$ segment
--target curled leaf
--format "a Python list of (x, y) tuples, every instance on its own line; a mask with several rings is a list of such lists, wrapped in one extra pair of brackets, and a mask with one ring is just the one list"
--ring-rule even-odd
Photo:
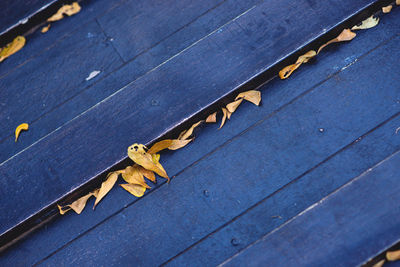
[(214, 123), (216, 122), (216, 118), (217, 112), (215, 112), (211, 114), (207, 117), (205, 122), (208, 123)]
[(353, 26), (351, 29), (352, 30), (368, 29), (376, 26), (379, 22), (379, 19), (380, 18), (371, 16), (369, 17), (363, 21), (358, 25)]
[(125, 172), (122, 175), (123, 179), (130, 184), (133, 184), (140, 185), (146, 188), (152, 188), (146, 184), (143, 174), (139, 171), (138, 166), (139, 165), (134, 165), (136, 166), (129, 166), (125, 168)]
[(218, 128), (221, 129), (223, 127), (226, 121), (226, 119), (228, 116), (229, 111), (225, 108), (222, 108), (223, 116), (220, 127)]
[(47, 19), (48, 22), (51, 22), (60, 20), (66, 15), (70, 16), (75, 14), (79, 12), (81, 9), (80, 5), (76, 2), (73, 3), (69, 5), (66, 5), (62, 6), (54, 15)]
[[(311, 50), (309, 51), (303, 55), (302, 55), (297, 59), (296, 63), (285, 67), (279, 72), (279, 76), (281, 79), (285, 79), (289, 77), (297, 68), (299, 68), (301, 64), (306, 63), (313, 57), (317, 54), (314, 50)], [(261, 95), (260, 98), (261, 100)]]
[(328, 45), (332, 43), (347, 41), (349, 41), (355, 38), (356, 35), (357, 34), (348, 29), (344, 29), (337, 37), (329, 41), (323, 45), (319, 48), (317, 54), (319, 54), (322, 49)]
[(73, 210), (78, 214), (80, 214), (83, 210), (84, 209), (89, 198), (93, 196), (96, 196), (98, 192), (98, 190), (93, 191), (95, 192), (91, 192), (86, 195), (83, 196), (72, 203), (63, 207), (57, 204), (60, 214), (63, 215), (68, 211), (72, 209)]
[(62, 216), (63, 215), (70, 210), (72, 209), (69, 207), (63, 207), (57, 204), (58, 210), (59, 208), (59, 212)]
[(386, 259), (389, 261), (393, 261), (400, 260), (400, 250), (396, 250), (398, 251), (387, 251), (386, 254)]
[[(241, 98), (245, 99), (245, 100), (250, 102), (258, 106), (260, 106), (259, 105), (261, 101), (261, 92), (256, 90), (252, 90), (244, 92), (243, 92), (238, 95), (238, 96), (234, 99), (237, 100)], [(305, 62), (309, 61), (307, 60), (308, 61), (303, 61)]]
[(42, 28), (41, 31), (42, 33), (46, 33), (49, 29), (51, 25), (52, 24), (48, 24), (48, 25)]
[(21, 131), (24, 130), (28, 130), (29, 128), (29, 124), (27, 123), (24, 123), (20, 124), (20, 125), (16, 127), (15, 134), (15, 142), (17, 142), (19, 136)]
[(382, 267), (384, 264), (385, 263), (385, 259), (382, 260), (374, 264), (373, 267)]
[(8, 44), (0, 50), (0, 62), (1, 62), (13, 54), (17, 52), (21, 49), (22, 49), (26, 42), (25, 37), (21, 36), (17, 36), (12, 42)]
[(146, 169), (141, 166), (137, 165), (135, 166), (137, 166), (139, 171), (141, 172), (143, 176), (155, 183), (156, 182), (156, 178), (154, 172)]
[(230, 103), (226, 106), (226, 109), (231, 113), (235, 112), (235, 111), (241, 103), (242, 103), (243, 99), (239, 99), (235, 101)]
[(183, 140), (175, 139), (167, 139), (156, 143), (148, 150), (148, 153), (153, 154), (165, 149), (174, 150), (180, 149), (181, 148), (185, 146), (194, 139)]
[(153, 171), (162, 177), (163, 177), (169, 180), (169, 178), (167, 174), (159, 162), (155, 163), (154, 164), (152, 154), (147, 153), (145, 150), (145, 146), (141, 144), (136, 144), (137, 143), (134, 144), (128, 148), (128, 155), (130, 159), (131, 159), (137, 164), (145, 168), (145, 169)]
[(389, 6), (382, 7), (382, 12), (385, 13), (390, 13), (393, 7), (392, 5), (387, 5)]
[(194, 124), (187, 130), (181, 132), (178, 138), (180, 140), (185, 140), (189, 138), (193, 133), (194, 129), (198, 126), (204, 121), (202, 120)]
[(133, 195), (137, 197), (141, 197), (143, 196), (145, 191), (146, 191), (146, 188), (142, 186), (134, 184), (120, 184), (123, 188)]
[(102, 200), (107, 193), (111, 190), (118, 178), (118, 172), (113, 172), (109, 173), (105, 181), (104, 180), (97, 194), (96, 195), (96, 200), (94, 204), (93, 209), (95, 208), (98, 203)]

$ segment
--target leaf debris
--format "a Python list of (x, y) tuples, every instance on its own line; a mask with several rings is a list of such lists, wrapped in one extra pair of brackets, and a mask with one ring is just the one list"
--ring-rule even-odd
[(4, 61), (7, 58), (17, 52), (25, 46), (26, 40), (24, 36), (17, 36), (13, 41), (8, 44), (4, 47), (0, 49), (0, 62)]
[(370, 16), (359, 24), (352, 27), (351, 30), (369, 29), (370, 28), (374, 27), (379, 23), (379, 19), (378, 17)]
[(96, 195), (96, 200), (93, 207), (93, 210), (96, 206), (113, 187), (118, 178), (118, 172), (112, 172), (108, 174), (106, 180), (104, 181), (103, 182), (97, 194)]
[(72, 209), (73, 210), (78, 214), (80, 214), (83, 210), (84, 209), (89, 198), (98, 194), (98, 189), (94, 191), (89, 193), (88, 194), (81, 197), (72, 203), (63, 207), (59, 205), (57, 205), (61, 215), (63, 215), (68, 211)]
[(297, 59), (296, 63), (291, 65), (287, 66), (280, 71), (279, 74), (280, 79), (285, 79), (289, 77), (292, 73), (304, 63), (306, 63), (317, 54), (314, 50), (311, 50), (306, 53), (302, 55)]
[(318, 49), (317, 54), (319, 54), (322, 49), (330, 44), (338, 42), (349, 41), (355, 38), (356, 37), (356, 33), (353, 32), (349, 29), (344, 29), (337, 37), (329, 41), (323, 45)]
[(81, 9), (80, 5), (76, 2), (73, 3), (69, 5), (63, 5), (54, 15), (47, 19), (48, 22), (52, 22), (60, 20), (64, 18), (64, 15), (71, 16), (79, 12)]
[(205, 122), (208, 123), (214, 123), (216, 122), (216, 118), (217, 112), (215, 112), (211, 114), (207, 117)]
[(387, 251), (386, 254), (386, 259), (389, 261), (393, 261), (400, 260), (400, 250), (395, 250), (397, 251)]
[(19, 136), (21, 131), (24, 130), (25, 130), (25, 131), (29, 129), (29, 124), (27, 123), (23, 123), (21, 124), (16, 127), (15, 134), (15, 142), (17, 142)]
[(43, 27), (41, 30), (42, 33), (45, 33), (50, 29), (51, 25), (52, 24), (48, 24), (48, 25)]
[(390, 13), (393, 7), (392, 5), (387, 5), (389, 6), (382, 7), (382, 12), (385, 13)]

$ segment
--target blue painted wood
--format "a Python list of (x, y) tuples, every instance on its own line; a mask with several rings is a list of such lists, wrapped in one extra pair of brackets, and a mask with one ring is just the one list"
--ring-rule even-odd
[[(263, 105), (257, 108), (247, 103), (243, 103), (234, 116), (223, 129), (217, 131), (218, 125), (209, 125), (201, 129), (194, 143), (184, 149), (171, 154), (163, 154), (162, 159), (170, 175), (175, 175), (204, 156), (266, 116), (270, 116), (283, 107), (287, 106), (300, 95), (307, 93), (312, 88), (343, 68), (355, 62), (361, 57), (383, 43), (397, 33), (400, 22), (397, 18), (397, 14), (395, 10), (381, 19), (380, 25), (368, 31), (359, 32), (357, 38), (353, 42), (327, 50), (319, 56), (317, 60), (310, 64), (304, 66), (294, 73), (290, 80), (285, 81), (275, 80), (262, 87), (263, 95)], [(116, 188), (111, 191), (94, 212), (90, 209), (85, 210), (81, 216), (67, 215), (53, 222), (32, 235), (7, 253), (3, 255), (3, 264), (17, 263), (17, 265), (31, 265), (50, 254), (67, 243), (80, 236), (122, 208), (135, 203), (136, 199), (127, 195), (123, 189)], [(200, 258), (207, 258), (209, 263), (218, 263), (237, 252), (237, 250), (258, 239), (278, 223), (284, 223), (275, 218), (273, 224), (265, 224), (265, 228), (258, 232), (254, 228), (249, 229), (255, 234), (246, 239), (246, 235), (240, 235), (237, 231), (231, 235), (217, 234), (215, 238), (211, 235), (209, 239), (204, 241), (204, 246), (196, 247), (187, 254), (176, 259), (178, 263), (194, 261), (193, 256), (198, 263), (203, 263)], [(348, 177), (354, 170), (354, 176), (394, 152), (398, 147), (397, 139), (393, 138), (393, 130), (400, 122), (396, 119), (383, 129), (379, 131), (366, 141), (364, 139), (356, 143), (363, 145), (344, 159), (349, 165), (348, 170)], [(316, 198), (309, 198), (311, 202), (321, 196), (330, 189), (334, 190), (335, 185), (339, 186), (341, 179), (332, 178), (336, 181), (325, 189), (317, 188), (315, 192), (309, 194)], [(290, 208), (285, 218), (289, 218), (300, 212), (304, 204), (298, 203)], [(349, 160), (369, 150), (375, 150), (374, 157), (369, 157), (353, 161)], [(289, 197), (292, 191), (288, 190), (283, 196), (279, 196), (277, 200), (269, 200), (275, 203), (289, 203), (282, 200)], [(212, 240), (220, 238), (222, 241), (221, 247), (217, 247)], [(230, 242), (234, 237), (239, 241), (239, 245), (233, 247)], [(246, 218), (244, 222), (240, 220), (238, 229), (246, 227)], [(274, 215), (278, 214), (278, 210), (269, 208)], [(237, 228), (234, 223), (227, 231)], [(326, 171), (331, 171), (335, 169), (335, 164)], [(265, 211), (261, 208), (254, 216)], [(339, 159), (338, 167), (344, 163)], [(302, 192), (296, 186), (296, 191)], [(204, 257), (210, 251), (214, 252)], [(322, 123), (319, 127), (325, 127)], [(348, 179), (345, 175), (342, 179)], [(208, 242), (212, 242), (209, 248)], [(269, 207), (271, 202), (267, 201)], [(254, 223), (250, 221), (247, 225)]]
[[(320, 28), (322, 17), (326, 30), (334, 27), (337, 22), (347, 18), (375, 1), (365, 2), (354, 1), (350, 4), (338, 6), (334, 14), (327, 19), (317, 11), (331, 12), (322, 5), (313, 6), (311, 13), (299, 13), (298, 7), (285, 2), (275, 4), (268, 1), (251, 10), (244, 16), (223, 27), (221, 33), (215, 34), (192, 47), (172, 60), (121, 90), (115, 95), (70, 122), (47, 137), (16, 156), (11, 160), (0, 164), (0, 171), (3, 177), (17, 177), (12, 184), (6, 183), (2, 190), (2, 197), (9, 199), (14, 196), (14, 192), (22, 192), (20, 201), (10, 204), (13, 207), (3, 207), (8, 213), (2, 213), (7, 219), (5, 224), (1, 228), (3, 232), (35, 213), (77, 187), (96, 176), (105, 169), (124, 158), (124, 148), (134, 140), (145, 143), (153, 139), (170, 127), (195, 114), (211, 102), (235, 90), (245, 81), (250, 79), (287, 54), (326, 32)], [(306, 28), (302, 27), (293, 19), (281, 28), (275, 28), (268, 24), (272, 21), (279, 22), (281, 18), (278, 11), (285, 12), (286, 16), (305, 22), (310, 26)], [(166, 116), (166, 121), (155, 123), (161, 111), (165, 110), (170, 107)], [(151, 122), (144, 128), (136, 123), (144, 119)], [(37, 202), (29, 201), (39, 195), (45, 196)], [(208, 59), (206, 63), (198, 61), (200, 55)], [(81, 159), (88, 159), (83, 171)], [(151, 106), (153, 100), (159, 101), (160, 106)], [(158, 81), (158, 88), (151, 85), (153, 81)], [(283, 37), (276, 42), (269, 38)], [(184, 104), (182, 100), (192, 99)], [(266, 19), (263, 13), (270, 14)], [(202, 77), (210, 77), (206, 81)], [(254, 37), (254, 43), (249, 39)], [(138, 98), (143, 102), (137, 103)], [(185, 72), (185, 76), (178, 75)], [(145, 89), (151, 87), (152, 91)], [(305, 8), (309, 3), (304, 3)], [(186, 88), (192, 88), (189, 92)], [(27, 163), (21, 166), (21, 162)]]
[(398, 225), (400, 218), (400, 196), (398, 192), (400, 188), (399, 179), (400, 151), (391, 157), (385, 160), (359, 177), (353, 180), (336, 192), (328, 197), (323, 199), (270, 234), (265, 236), (254, 244), (223, 264), (223, 266), (263, 266), (267, 265), (276, 266), (354, 266), (366, 262), (371, 256), (380, 252), (382, 248), (387, 248), (400, 240), (400, 229)]
[[(219, 148), (179, 174), (169, 185), (160, 187), (147, 197), (128, 207), (64, 247), (42, 264), (51, 265), (68, 260), (68, 264), (89, 264), (122, 265), (133, 261), (139, 265), (158, 265), (226, 223), (297, 177), (308, 171), (373, 129), (383, 121), (389, 119), (400, 112), (398, 104), (394, 104), (399, 92), (393, 92), (392, 87), (399, 74), (391, 73), (390, 65), (395, 62), (398, 55), (394, 50), (399, 37), (369, 54), (319, 86), (270, 117), (268, 116), (246, 131)], [(383, 67), (373, 72), (363, 72), (372, 61)], [(326, 130), (323, 134), (318, 130), (323, 123)], [(166, 162), (167, 169), (179, 160), (173, 162)], [(389, 52), (393, 61), (387, 62)], [(376, 79), (385, 75), (385, 80)], [(169, 240), (165, 244), (159, 240)], [(93, 243), (101, 243), (94, 248)], [(387, 66), (381, 63), (386, 60)]]

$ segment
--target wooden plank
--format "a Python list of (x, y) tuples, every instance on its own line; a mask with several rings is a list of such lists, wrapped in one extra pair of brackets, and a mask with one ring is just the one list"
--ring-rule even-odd
[(400, 151), (350, 182), (335, 193), (311, 206), (304, 212), (297, 216), (275, 231), (264, 237), (254, 244), (223, 264), (223, 266), (265, 266), (265, 264), (276, 266), (282, 265), (313, 266), (319, 265), (328, 266), (336, 266), (341, 265), (352, 266), (359, 265), (367, 261), (373, 255), (377, 255), (383, 248), (387, 248), (400, 240), (400, 229), (398, 225), (400, 218), (399, 208), (400, 197), (398, 193), (400, 189), (399, 181)]
[[(301, 95), (305, 94), (311, 89), (350, 64), (352, 64), (369, 52), (397, 34), (400, 23), (395, 10), (381, 19), (380, 25), (368, 31), (359, 32), (356, 40), (348, 44), (325, 49), (324, 53), (320, 54), (317, 60), (304, 66), (294, 73), (288, 81), (275, 80), (265, 85), (261, 89), (263, 93), (263, 104), (257, 108), (244, 102), (229, 123), (217, 132), (218, 125), (209, 125), (196, 134), (196, 141), (184, 149), (171, 154), (162, 154), (162, 161), (171, 176), (175, 175), (232, 138), (260, 120), (275, 113)], [(2, 255), (2, 265), (8, 265), (12, 263), (19, 265), (31, 265), (51, 254), (57, 249), (77, 238), (117, 212), (122, 208), (133, 204), (137, 200), (127, 195), (123, 189), (114, 188), (93, 213), (90, 207), (79, 216), (73, 214), (64, 216), (40, 229), (18, 245)], [(236, 229), (243, 229), (255, 224), (245, 216), (244, 222), (238, 219), (239, 227), (234, 223), (228, 227), (227, 232), (231, 232), (231, 236), (227, 235), (223, 228), (215, 238), (211, 236), (199, 244), (195, 243), (195, 247), (176, 259), (176, 262), (185, 264), (192, 261), (194, 256), (200, 264), (206, 257), (208, 262), (217, 264), (236, 253), (241, 248), (255, 241), (265, 234), (281, 220), (277, 218), (270, 224), (264, 223), (265, 227), (258, 231), (251, 227), (249, 231), (255, 234), (248, 238), (239, 231), (233, 232)], [(348, 177), (355, 176), (357, 171), (361, 172), (392, 153), (398, 146), (397, 139), (393, 138), (393, 130), (400, 122), (396, 119), (368, 139), (361, 140), (354, 154), (345, 157), (344, 162), (339, 161), (338, 166), (348, 164), (350, 169), (342, 169), (347, 172)], [(271, 202), (267, 201), (267, 205), (273, 216), (279, 213), (284, 218), (289, 218), (300, 212), (302, 207), (300, 203), (288, 209), (288, 213), (283, 214), (280, 210), (271, 209)], [(322, 198), (324, 193), (330, 191), (328, 186), (326, 189), (317, 188), (309, 201)], [(269, 200), (275, 203), (287, 203), (280, 199), (289, 198), (293, 190), (289, 190), (283, 196), (279, 195), (277, 200)], [(364, 147), (369, 147), (375, 153), (368, 154), (368, 160), (358, 160), (357, 154), (363, 154), (369, 149)], [(262, 208), (251, 212), (252, 216), (271, 215)], [(239, 241), (239, 245), (233, 246), (230, 242), (234, 237)], [(214, 239), (222, 240), (220, 247), (215, 244)], [(328, 171), (337, 169), (335, 164)], [(297, 186), (294, 190), (301, 193)], [(213, 249), (208, 246), (211, 241)], [(357, 159), (354, 163), (349, 159)], [(214, 252), (209, 256), (210, 251)]]
[[(368, 4), (364, 1), (355, 1), (350, 4), (338, 6), (338, 10), (327, 19), (323, 14), (331, 11), (322, 5), (313, 6), (310, 13), (299, 12), (299, 8), (287, 2), (273, 3), (268, 1), (260, 5), (221, 29), (220, 33), (212, 35), (182, 53), (177, 57), (124, 88), (114, 95), (88, 111), (7, 162), (0, 163), (0, 171), (4, 177), (17, 177), (12, 184), (6, 183), (2, 189), (2, 197), (9, 199), (15, 197), (14, 192), (22, 192), (20, 201), (10, 203), (11, 207), (1, 207), (8, 211), (1, 229), (2, 233), (53, 203), (72, 190), (95, 177), (104, 170), (125, 158), (124, 151), (129, 144), (135, 141), (146, 143), (156, 138), (166, 130), (196, 114), (215, 100), (233, 92), (246, 81), (261, 73), (287, 55), (323, 34), (326, 30), (321, 30), (321, 22), (325, 29), (331, 29), (337, 25), (338, 21), (342, 21), (375, 3), (371, 0)], [(283, 30), (274, 26), (271, 22), (280, 23), (282, 18), (279, 12), (284, 12), (290, 20)], [(161, 124), (158, 120), (160, 112), (167, 110), (171, 106)], [(305, 28), (296, 23), (296, 19), (310, 26)], [(153, 100), (159, 101), (159, 106), (150, 106)], [(137, 123), (141, 121), (150, 122), (145, 127)], [(36, 202), (32, 202), (39, 195), (45, 196)], [(198, 62), (198, 58), (207, 58), (207, 62)], [(281, 38), (272, 40), (268, 37), (279, 37), (281, 33)], [(82, 162), (85, 158), (85, 168), (82, 170)], [(263, 13), (270, 14), (267, 20)], [(243, 29), (252, 29), (244, 34)], [(301, 5), (308, 8), (308, 2)], [(156, 80), (158, 85), (151, 85)], [(41, 177), (34, 180), (30, 177)], [(26, 163), (22, 167), (20, 162)]]
[[(122, 265), (133, 261), (139, 265), (158, 265), (220, 227), (277, 190), (327, 159), (373, 129), (383, 121), (399, 115), (400, 108), (392, 102), (399, 97), (399, 92), (394, 92), (391, 86), (398, 78), (398, 74), (391, 72), (391, 66), (396, 60), (400, 52), (394, 52), (399, 36), (390, 42), (369, 54), (305, 95), (271, 116), (267, 116), (247, 130), (203, 158), (179, 174), (170, 185), (160, 187), (147, 197), (142, 199), (135, 205), (130, 205), (88, 232), (81, 238), (77, 238), (52, 255), (42, 263), (48, 265), (62, 262), (67, 259), (70, 264), (89, 264)], [(370, 72), (362, 72), (373, 62), (383, 67)], [(166, 162), (167, 170), (180, 160), (176, 158), (173, 162)], [(321, 123), (326, 130), (322, 135), (319, 130)], [(381, 80), (376, 77), (386, 76), (386, 80)], [(389, 53), (393, 61), (387, 62)], [(94, 247), (93, 243), (101, 241), (99, 245)], [(158, 242), (167, 239), (167, 243)]]

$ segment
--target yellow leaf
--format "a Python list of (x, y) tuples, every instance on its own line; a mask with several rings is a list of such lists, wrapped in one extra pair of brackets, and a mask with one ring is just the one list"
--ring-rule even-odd
[(24, 130), (28, 130), (29, 128), (29, 124), (27, 123), (23, 123), (18, 126), (17, 127), (15, 131), (15, 142), (17, 142), (19, 136), (21, 131)]
[(133, 160), (135, 163), (145, 168), (145, 169), (153, 171), (162, 177), (163, 177), (169, 180), (169, 178), (167, 174), (160, 164), (158, 162), (157, 164), (153, 162), (152, 154), (147, 153), (145, 150), (145, 146), (141, 144), (136, 144), (136, 143), (129, 147), (128, 148), (128, 154), (129, 158)]
[(137, 165), (135, 166), (138, 166), (138, 170), (143, 174), (143, 176), (155, 183), (156, 182), (156, 178), (154, 172), (146, 169), (141, 166)]
[(189, 138), (193, 133), (193, 130), (204, 121), (202, 120), (194, 124), (187, 130), (181, 132), (178, 138), (180, 140), (185, 140)]
[(120, 184), (123, 188), (133, 195), (137, 197), (141, 197), (143, 196), (145, 191), (146, 191), (146, 188), (142, 186), (134, 184)]
[(48, 22), (51, 22), (60, 20), (65, 16), (63, 16), (64, 14), (70, 16), (75, 14), (79, 12), (81, 9), (80, 5), (76, 2), (75, 2), (70, 5), (65, 5), (60, 8), (54, 15), (47, 19)]
[(385, 259), (382, 260), (374, 264), (372, 267), (382, 267), (384, 265), (385, 261)]
[(140, 185), (147, 188), (152, 188), (146, 184), (143, 174), (138, 170), (138, 165), (134, 165), (136, 166), (129, 166), (125, 168), (125, 172), (122, 175), (123, 179), (127, 182), (131, 184), (135, 184)]
[(382, 11), (383, 13), (387, 13), (391, 12), (393, 6), (391, 5), (387, 5), (389, 6), (382, 7)]
[(93, 208), (93, 210), (96, 206), (109, 191), (111, 190), (118, 178), (118, 173), (116, 172), (113, 172), (109, 173), (106, 179), (102, 184), (97, 194), (96, 195), (96, 200), (94, 205)]
[(7, 58), (13, 54), (19, 51), (24, 46), (26, 41), (24, 36), (17, 36), (12, 42), (8, 44), (0, 50), (0, 62)]
[(80, 214), (86, 205), (86, 204), (88, 200), (91, 196), (94, 196), (94, 193), (92, 192), (80, 198), (72, 203), (72, 204), (66, 206), (68, 206), (72, 209), (78, 214)]
[(226, 119), (228, 116), (229, 111), (225, 108), (222, 108), (223, 116), (220, 127), (218, 128), (220, 129), (224, 126)]
[(205, 122), (208, 123), (214, 123), (216, 122), (216, 118), (217, 112), (215, 112), (211, 114), (207, 117)]
[(236, 100), (242, 98), (258, 106), (260, 106), (259, 105), (261, 101), (261, 92), (256, 90), (251, 90), (249, 91), (243, 92), (238, 95), (235, 99)]
[(59, 212), (62, 216), (63, 215), (70, 210), (72, 209), (68, 207), (66, 210), (65, 207), (63, 207), (57, 204), (58, 210), (59, 208)]
[(159, 162), (160, 158), (160, 154), (151, 154), (151, 157), (154, 164), (155, 162), (155, 164)]
[(160, 151), (168, 148), (170, 150), (176, 150), (181, 148), (185, 146), (190, 142), (193, 140), (191, 139), (186, 140), (172, 139), (166, 139), (168, 140), (163, 140), (154, 144), (148, 151), (148, 153), (152, 154), (156, 153)]
[(328, 45), (332, 43), (347, 41), (349, 41), (355, 38), (357, 34), (348, 29), (344, 29), (337, 37), (329, 41), (323, 45), (319, 48), (317, 54), (319, 54), (322, 49)]
[(353, 26), (351, 29), (352, 30), (368, 29), (376, 26), (379, 22), (379, 19), (380, 18), (371, 16), (369, 17), (363, 21), (358, 25)]
[(400, 260), (400, 250), (396, 250), (398, 251), (387, 251), (386, 253), (386, 257), (388, 261), (393, 261)]
[(226, 106), (226, 109), (231, 113), (235, 112), (235, 111), (241, 103), (242, 103), (243, 99), (239, 99), (235, 101), (230, 103)]
[[(306, 53), (302, 55), (297, 59), (296, 63), (288, 66), (284, 68), (279, 72), (279, 76), (281, 79), (285, 79), (289, 77), (293, 72), (295, 70), (300, 67), (301, 64), (306, 63), (313, 57), (317, 54), (316, 53), (314, 50), (311, 50)], [(260, 95), (260, 101), (261, 99), (261, 93)]]
[(48, 24), (48, 25), (42, 28), (41, 31), (42, 33), (46, 33), (49, 29), (51, 25), (52, 24)]

